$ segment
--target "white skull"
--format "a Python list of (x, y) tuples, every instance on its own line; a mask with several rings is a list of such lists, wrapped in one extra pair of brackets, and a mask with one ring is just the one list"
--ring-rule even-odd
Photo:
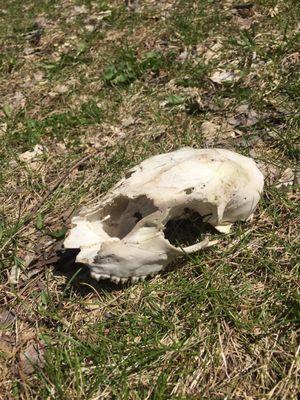
[(186, 208), (203, 216), (203, 221), (207, 222), (220, 232), (228, 233), (232, 224), (239, 220), (247, 220), (253, 213), (263, 189), (263, 176), (252, 159), (224, 149), (202, 149), (184, 148), (176, 151), (151, 157), (129, 171), (123, 179), (105, 195), (100, 203), (92, 208), (83, 210), (72, 219), (73, 227), (64, 243), (65, 248), (81, 249), (75, 261), (88, 265), (91, 271), (91, 276), (97, 280), (108, 278), (117, 283), (123, 283), (130, 279), (134, 282), (149, 275), (153, 275), (162, 270), (178, 255), (195, 252), (214, 243), (207, 239), (186, 248), (176, 247), (169, 242), (164, 233), (168, 221), (183, 218)]

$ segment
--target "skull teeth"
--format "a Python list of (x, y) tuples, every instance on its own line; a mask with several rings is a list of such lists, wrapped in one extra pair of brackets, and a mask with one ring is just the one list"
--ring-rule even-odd
[[(142, 276), (135, 276), (128, 278), (121, 278), (116, 276), (112, 276), (107, 274), (101, 274), (94, 272), (91, 271), (91, 277), (98, 281), (103, 280), (110, 279), (110, 281), (116, 284), (124, 284), (128, 282), (130, 279), (131, 283), (136, 283), (140, 281), (144, 281), (147, 277), (146, 275)], [(149, 275), (153, 276), (156, 274), (154, 273), (153, 273)]]
[(120, 282), (120, 278), (115, 276), (111, 276), (110, 280), (114, 283), (117, 284), (121, 283)]
[(95, 272), (91, 272), (91, 277), (97, 280), (98, 281), (108, 279), (110, 278), (110, 275), (104, 274), (99, 274)]

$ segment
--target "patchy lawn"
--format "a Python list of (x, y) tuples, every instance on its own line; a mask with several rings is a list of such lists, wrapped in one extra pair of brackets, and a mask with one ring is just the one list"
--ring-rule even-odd
[[(136, 12), (127, 10), (122, 0), (10, 0), (0, 5), (0, 188), (0, 257), (1, 273), (0, 346), (0, 390), (4, 399), (296, 399), (299, 385), (299, 181), (299, 26), (299, 5), (297, 0), (216, 1), (212, 0), (141, 0)], [(231, 234), (219, 237), (219, 244), (188, 259), (181, 259), (174, 268), (142, 283), (122, 286), (92, 281), (84, 268), (58, 256), (72, 213), (83, 205), (91, 204), (118, 180), (128, 168), (151, 155), (173, 150), (184, 146), (229, 148), (254, 158), (267, 178), (265, 192), (253, 222), (237, 225)]]

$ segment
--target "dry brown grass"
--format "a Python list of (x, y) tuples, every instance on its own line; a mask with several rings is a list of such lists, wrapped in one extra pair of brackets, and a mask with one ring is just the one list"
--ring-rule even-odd
[[(299, 385), (299, 250), (299, 224), (297, 178), (299, 123), (297, 112), (298, 82), (296, 71), (299, 62), (296, 1), (261, 0), (243, 8), (230, 1), (219, 2), (171, 1), (159, 2), (144, 0), (136, 13), (128, 12), (121, 1), (97, 2), (68, 0), (37, 4), (31, 0), (15, 1), (0, 6), (0, 17), (4, 27), (1, 38), (0, 122), (0, 200), (1, 297), (0, 326), (0, 383), (2, 398), (47, 399), (193, 399), (296, 399)], [(93, 282), (85, 270), (80, 270), (67, 259), (59, 262), (57, 251), (61, 244), (61, 229), (69, 226), (71, 214), (80, 206), (96, 201), (131, 166), (148, 156), (187, 145), (200, 147), (223, 146), (255, 157), (266, 176), (267, 187), (255, 219), (247, 225), (238, 225), (234, 233), (221, 239), (218, 247), (178, 263), (177, 267), (144, 283), (122, 287)], [(215, 84), (210, 78), (215, 71), (234, 71), (239, 78), (236, 82)], [(109, 66), (128, 79), (122, 86), (103, 79)], [(43, 146), (42, 154), (28, 162), (21, 161), (19, 156), (39, 143)], [(26, 356), (36, 364), (33, 369)]]

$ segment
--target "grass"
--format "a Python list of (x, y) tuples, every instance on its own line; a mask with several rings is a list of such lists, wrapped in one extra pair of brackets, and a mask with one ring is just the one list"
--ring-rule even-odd
[[(121, 1), (49, 1), (41, 2), (13, 0), (0, 7), (1, 32), (0, 81), (0, 266), (1, 285), (0, 338), (0, 388), (4, 399), (296, 399), (299, 385), (299, 195), (296, 184), (278, 185), (285, 170), (296, 172), (299, 161), (299, 42), (297, 1), (259, 0), (242, 7), (231, 1), (222, 2), (185, 0), (158, 2), (142, 0), (138, 12), (128, 12)], [(82, 267), (56, 261), (55, 255), (75, 210), (98, 199), (132, 166), (149, 156), (185, 146), (230, 148), (255, 158), (266, 176), (265, 191), (253, 222), (237, 224), (228, 236), (221, 236), (218, 246), (185, 259), (155, 278), (130, 286), (93, 282)], [(209, 77), (216, 71), (234, 71), (238, 78), (233, 82), (213, 83)], [(38, 344), (43, 346), (43, 361), (38, 359), (30, 370), (26, 357)], [(38, 144), (43, 146), (42, 153), (29, 162), (22, 161), (19, 156)], [(212, 132), (203, 129), (205, 120), (214, 123), (220, 130)], [(249, 106), (243, 114), (237, 109), (241, 106)]]

